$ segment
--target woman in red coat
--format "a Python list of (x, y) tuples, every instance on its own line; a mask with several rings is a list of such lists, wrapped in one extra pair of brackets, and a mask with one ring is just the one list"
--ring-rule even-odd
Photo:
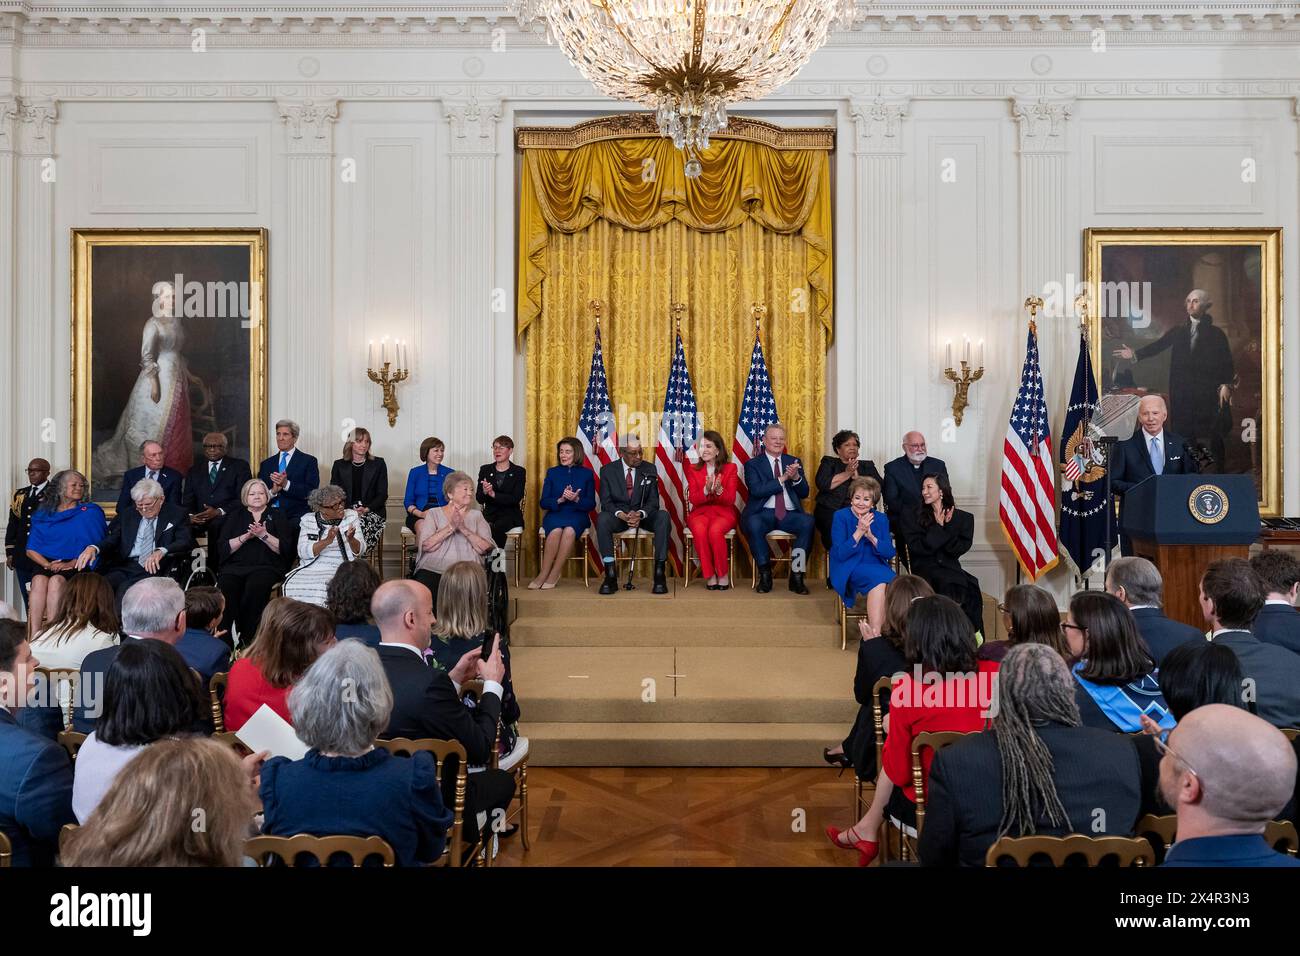
[(736, 527), (738, 521), (735, 505), (738, 483), (736, 465), (729, 462), (722, 436), (715, 431), (704, 431), (699, 442), (699, 461), (695, 466), (686, 468), (690, 508), (687, 524), (694, 538), (694, 547), (699, 559), (701, 575), (706, 578), (708, 590), (727, 590), (730, 586), (727, 542), (725, 535)]
[(290, 690), (321, 654), (336, 642), (333, 616), (323, 608), (284, 597), (271, 599), (263, 612), (255, 639), (246, 657), (235, 662), (229, 672), (224, 702), (225, 727), (229, 731), (238, 731), (264, 703), (287, 722), (292, 722), (287, 700)]

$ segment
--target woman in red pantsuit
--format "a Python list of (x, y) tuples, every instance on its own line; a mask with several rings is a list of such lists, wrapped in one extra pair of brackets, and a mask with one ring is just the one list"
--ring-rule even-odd
[(736, 465), (729, 462), (722, 437), (715, 431), (704, 431), (698, 444), (699, 462), (686, 470), (690, 510), (686, 521), (694, 539), (694, 547), (699, 559), (701, 574), (706, 578), (709, 591), (730, 589), (727, 541), (725, 535), (736, 527), (738, 521), (735, 505), (738, 483)]

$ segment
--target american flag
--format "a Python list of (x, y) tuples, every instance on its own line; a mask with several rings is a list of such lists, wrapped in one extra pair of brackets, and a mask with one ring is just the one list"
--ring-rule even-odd
[(744, 466), (761, 446), (764, 429), (771, 424), (777, 422), (779, 418), (759, 336), (757, 332), (732, 451), (737, 461), (740, 482), (738, 486), (741, 499), (747, 501), (747, 490), (744, 480)]
[(1058, 545), (1055, 527), (1055, 470), (1048, 415), (1040, 367), (1035, 324), (1030, 322), (1021, 383), (1011, 415), (1004, 448), (999, 514), (1002, 529), (1020, 564), (1031, 581), (1056, 565)]
[(678, 332), (663, 408), (656, 451), (656, 465), (661, 506), (668, 512), (672, 521), (670, 540), (670, 556), (677, 571), (681, 573), (684, 554), (684, 532), (688, 492), (684, 469), (686, 460), (694, 461), (701, 429), (695, 395), (687, 367), (682, 338)]
[[(618, 458), (618, 442), (615, 418), (611, 410), (606, 373), (603, 358), (600, 327), (597, 322), (589, 376), (576, 436), (582, 444), (584, 451), (584, 465), (595, 472), (595, 489), (599, 503), (600, 482), (599, 475), (601, 467)], [(593, 534), (589, 541), (589, 554), (599, 567), (601, 558)], [(597, 511), (590, 512), (590, 519), (594, 525)]]

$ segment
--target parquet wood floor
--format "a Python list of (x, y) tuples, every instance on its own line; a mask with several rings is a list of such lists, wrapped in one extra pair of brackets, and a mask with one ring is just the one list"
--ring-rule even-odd
[(853, 784), (850, 772), (837, 779), (833, 769), (741, 768), (529, 768), (531, 850), (525, 853), (517, 835), (505, 841), (496, 865), (509, 866), (854, 866), (857, 855), (832, 848), (823, 831), (828, 823), (844, 827), (853, 821)]

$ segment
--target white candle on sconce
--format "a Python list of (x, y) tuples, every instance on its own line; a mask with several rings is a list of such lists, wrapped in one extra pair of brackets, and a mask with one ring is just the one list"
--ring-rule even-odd
[(399, 340), (398, 366), (399, 370), (405, 370), (407, 367), (407, 347), (404, 340)]
[(953, 368), (952, 349), (952, 344), (951, 340), (947, 340), (945, 344), (945, 349), (946, 361), (945, 368)]
[(388, 344), (388, 337), (386, 336), (382, 339), (381, 346), (381, 362), (386, 365), (390, 363), (390, 360), (388, 352), (389, 347)]
[(984, 368), (984, 340), (980, 339), (977, 346), (976, 361), (976, 368)]
[(969, 366), (970, 356), (970, 341), (968, 336), (963, 335), (963, 344), (962, 361)]
[(370, 370), (375, 368), (375, 344), (373, 340), (369, 340), (368, 345), (368, 351), (367, 368)]

